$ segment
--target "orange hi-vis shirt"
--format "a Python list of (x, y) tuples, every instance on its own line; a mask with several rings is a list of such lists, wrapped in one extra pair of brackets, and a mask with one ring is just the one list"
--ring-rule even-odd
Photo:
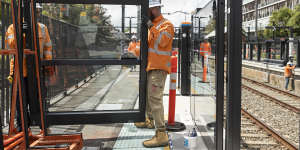
[[(47, 27), (43, 24), (42, 23), (38, 23), (38, 31), (40, 50), (40, 55), (41, 59), (47, 60), (51, 60), (53, 56), (52, 53), (52, 45), (51, 41)], [(16, 49), (14, 33), (15, 33), (14, 30), (13, 24), (9, 26), (7, 31), (6, 34), (5, 43), (6, 49)], [(26, 63), (26, 59), (24, 56), (23, 63), (23, 76), (26, 77), (27, 77), (27, 70)], [(10, 64), (10, 75), (13, 75), (14, 71), (14, 59), (11, 59)], [(25, 42), (24, 45), (25, 47)]]
[(133, 42), (133, 41), (129, 43), (128, 51), (131, 52), (133, 52), (135, 50), (138, 43), (137, 42)]
[(207, 55), (211, 55), (211, 46), (209, 42), (205, 42), (207, 43), (201, 43), (200, 46), (200, 54), (203, 56), (207, 54)]
[(284, 71), (284, 76), (287, 77), (291, 77), (292, 75), (292, 70), (295, 69), (295, 65), (290, 67), (289, 65), (286, 65)]
[(130, 42), (128, 49), (129, 52), (133, 54), (137, 57), (141, 56), (140, 55), (140, 41), (136, 41), (138, 42)]
[(161, 15), (160, 16), (156, 18), (151, 22), (155, 25), (149, 29), (148, 32), (148, 44), (149, 48), (148, 51), (148, 58), (147, 71), (154, 70), (164, 70), (168, 72), (169, 73), (171, 73), (171, 63), (172, 45), (174, 34), (174, 27), (172, 23), (166, 19)]

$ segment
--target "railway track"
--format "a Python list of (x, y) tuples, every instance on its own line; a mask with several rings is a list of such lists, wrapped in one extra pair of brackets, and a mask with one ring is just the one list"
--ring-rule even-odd
[[(273, 127), (267, 118), (259, 118), (262, 117), (252, 112), (247, 111), (253, 109), (248, 106), (243, 105), (241, 111), (242, 111), (241, 126), (241, 149), (254, 150), (260, 149), (285, 150), (283, 149), (297, 150), (297, 142), (293, 141), (285, 136), (282, 135), (282, 132), (278, 132), (278, 129), (274, 129)], [(252, 83), (250, 86), (242, 85), (243, 90), (249, 91), (249, 95), (256, 95), (255, 101), (258, 103), (269, 100), (269, 103), (274, 103), (282, 108), (297, 114), (300, 112), (300, 100), (297, 101), (298, 97), (297, 96), (274, 88), (264, 87), (264, 84), (260, 84), (255, 82), (256, 81), (251, 82), (251, 81), (243, 78), (243, 83), (248, 82)], [(274, 92), (278, 95), (279, 94), (285, 96), (286, 100), (282, 100), (277, 98)], [(246, 101), (245, 99), (249, 99), (254, 96), (243, 96), (242, 101)], [(259, 86), (264, 89), (264, 90), (260, 89), (256, 89), (256, 86)], [(273, 94), (270, 91), (264, 92), (265, 89), (272, 90)], [(199, 76), (199, 74), (194, 73), (193, 76)], [(286, 118), (282, 118), (283, 122)], [(258, 97), (263, 97), (263, 100)], [(280, 122), (282, 120), (277, 120)], [(260, 111), (264, 111), (263, 109)]]
[(248, 78), (243, 77), (243, 86), (248, 89), (254, 91), (253, 88), (249, 88), (251, 85), (251, 87), (255, 87), (255, 92), (261, 95), (262, 96), (267, 97), (274, 102), (282, 106), (291, 110), (296, 113), (299, 113), (300, 111), (300, 96), (293, 94), (290, 93), (273, 87), (256, 81)]
[(242, 116), (241, 121), (241, 149), (250, 150), (264, 149), (281, 150), (297, 150), (296, 146), (292, 144), (292, 143), (281, 136), (273, 129), (255, 117), (245, 110), (241, 109)]

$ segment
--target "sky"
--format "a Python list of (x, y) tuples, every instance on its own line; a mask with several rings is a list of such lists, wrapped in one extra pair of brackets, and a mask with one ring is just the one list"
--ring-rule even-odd
[[(196, 9), (196, 8), (203, 7), (209, 0), (162, 0), (162, 5), (163, 3), (164, 7), (162, 7), (162, 13), (171, 13), (177, 11), (181, 11), (185, 12), (190, 13)], [(101, 5), (105, 8), (107, 8), (107, 13), (111, 15), (111, 21), (114, 26), (121, 26), (121, 16), (122, 18), (121, 10), (121, 6), (119, 5)], [(190, 15), (186, 15), (179, 13), (175, 13), (177, 14), (168, 15), (164, 15), (164, 17), (171, 21), (174, 25), (174, 26), (178, 26), (184, 21), (189, 21), (191, 20)], [(137, 15), (137, 6), (126, 6), (125, 11), (125, 16), (128, 17), (133, 16), (131, 17), (136, 17)], [(129, 19), (125, 19), (126, 26), (129, 26)], [(132, 23), (136, 25), (136, 19), (132, 19)]]

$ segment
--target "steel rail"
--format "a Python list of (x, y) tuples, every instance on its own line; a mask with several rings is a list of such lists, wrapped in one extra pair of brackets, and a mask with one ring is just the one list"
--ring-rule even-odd
[(266, 98), (271, 101), (283, 107), (296, 113), (300, 113), (300, 109), (288, 104), (281, 101), (275, 98), (270, 96), (255, 89), (245, 85), (242, 85), (242, 89), (243, 88), (253, 92), (254, 93), (261, 96)]
[(272, 90), (283, 94), (286, 95), (293, 97), (294, 97), (298, 100), (300, 101), (300, 96), (287, 92), (276, 88), (262, 83), (251, 79), (250, 78), (242, 77), (242, 79), (243, 79), (258, 85), (263, 86)]
[(280, 143), (288, 148), (288, 149), (293, 150), (297, 150), (297, 147), (288, 140), (281, 136), (274, 130), (270, 127), (265, 124), (257, 119), (245, 110), (241, 108), (241, 112), (243, 116), (244, 115), (247, 119), (248, 118), (254, 122), (256, 122), (254, 123), (260, 127), (274, 138)]

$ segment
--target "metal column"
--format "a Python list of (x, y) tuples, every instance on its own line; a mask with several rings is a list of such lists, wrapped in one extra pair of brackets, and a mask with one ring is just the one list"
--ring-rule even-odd
[(296, 63), (297, 61), (297, 67), (300, 67), (300, 40), (298, 40), (298, 45), (296, 53), (297, 58)]
[(178, 36), (177, 34), (178, 41), (177, 39), (178, 45), (178, 88), (181, 88), (181, 53), (182, 49), (181, 38), (182, 40), (181, 35), (181, 30), (182, 29), (178, 28)]
[(122, 21), (121, 19), (122, 23), (121, 21), (122, 25), (121, 24), (122, 33), (126, 32), (125, 31), (125, 5), (122, 5), (121, 9), (122, 7)]
[(270, 41), (266, 41), (266, 55), (267, 59), (271, 59), (271, 45), (272, 43)]
[(261, 54), (262, 48), (262, 44), (258, 42), (257, 47), (257, 61), (261, 61)]
[(240, 150), (240, 139), (241, 117), (241, 66), (242, 59), (241, 61), (242, 43), (241, 38), (242, 32), (242, 0), (230, 0), (228, 5), (230, 9), (230, 13), (228, 29), (228, 41), (229, 45), (228, 54), (228, 61), (227, 65), (228, 73), (227, 96), (227, 107), (226, 114), (227, 112), (226, 123), (227, 123), (226, 128), (226, 150)]
[(281, 43), (280, 55), (280, 59), (283, 60), (283, 56), (285, 51), (285, 41), (281, 41), (280, 43)]
[(225, 13), (225, 0), (218, 0), (217, 3), (218, 8), (217, 6), (216, 27), (216, 77), (216, 104), (217, 102), (216, 109), (216, 128), (215, 132), (216, 146), (216, 150), (223, 150), (223, 133), (224, 103), (224, 50), (225, 48), (224, 43), (224, 39)]
[(286, 45), (285, 52), (285, 57), (284, 59), (287, 63), (289, 60), (289, 49), (290, 45), (288, 44), (291, 42), (287, 41), (285, 45)]
[[(4, 149), (3, 142), (4, 139), (3, 138), (2, 125), (1, 121), (0, 124), (0, 149), (3, 150)], [(2, 120), (2, 118), (0, 115), (0, 120)]]
[(246, 55), (247, 49), (246, 51), (247, 47), (247, 43), (245, 42), (243, 45), (243, 59), (246, 59)]
[(191, 25), (189, 24), (182, 24), (182, 32), (181, 36), (182, 40), (181, 58), (181, 94), (185, 96), (189, 96), (191, 91), (191, 84), (190, 67), (191, 60), (190, 55), (190, 46), (191, 48), (190, 41), (190, 33)]
[(254, 44), (250, 43), (250, 60), (253, 60), (253, 54)]

